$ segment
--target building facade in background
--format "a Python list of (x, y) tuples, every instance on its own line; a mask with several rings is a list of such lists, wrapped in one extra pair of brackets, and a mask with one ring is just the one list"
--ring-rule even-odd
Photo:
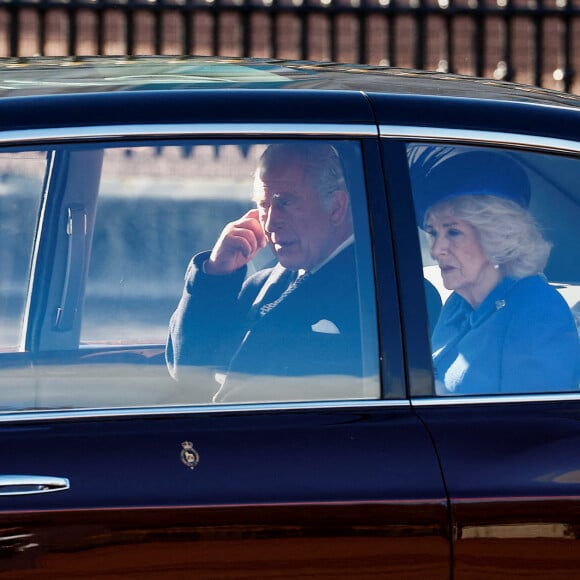
[(573, 92), (580, 92), (580, 0), (354, 0), (130, 0), (45, 0), (41, 6), (37, 0), (11, 0), (0, 5), (0, 56), (62, 55), (79, 56), (95, 55), (186, 54), (316, 60), (383, 65), (458, 73), (519, 82)]

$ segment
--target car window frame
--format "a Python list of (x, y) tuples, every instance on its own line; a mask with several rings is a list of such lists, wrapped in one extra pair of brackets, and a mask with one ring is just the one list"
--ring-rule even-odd
[(20, 327), (17, 333), (19, 338), (13, 345), (5, 345), (1, 347), (3, 352), (18, 352), (24, 349), (26, 338), (26, 334), (25, 330), (28, 326), (32, 288), (31, 284), (34, 277), (33, 274), (36, 268), (36, 260), (37, 252), (40, 241), (40, 225), (46, 210), (46, 185), (49, 178), (51, 163), (52, 165), (51, 152), (45, 148), (32, 146), (28, 147), (11, 147), (9, 146), (0, 148), (0, 153), (6, 154), (15, 153), (19, 154), (28, 152), (37, 153), (44, 152), (45, 156), (45, 165), (43, 175), (39, 181), (41, 181), (38, 199), (35, 206), (36, 212), (36, 216), (34, 220), (34, 224), (31, 223), (32, 235), (28, 242), (29, 251), (27, 255), (27, 272), (28, 276), (23, 291), (23, 311), (21, 312)]
[[(375, 270), (375, 291), (378, 320), (379, 363), (382, 397), (375, 400), (293, 402), (203, 406), (185, 405), (177, 408), (143, 407), (120, 409), (106, 408), (20, 411), (3, 413), (1, 419), (21, 421), (43, 418), (48, 419), (82, 417), (162, 415), (198, 412), (221, 412), (281, 409), (286, 410), (312, 408), (337, 408), (375, 406), (409, 406), (404, 394), (403, 357), (394, 264), (385, 198), (381, 156), (378, 147), (378, 129), (372, 125), (267, 125), (227, 124), (213, 123), (209, 125), (136, 125), (125, 127), (79, 127), (3, 133), (0, 145), (27, 146), (39, 143), (43, 146), (78, 143), (86, 144), (141, 139), (154, 140), (183, 140), (203, 138), (237, 137), (256, 139), (270, 139), (301, 138), (358, 140), (361, 145), (367, 189), (372, 257)], [(27, 321), (33, 330), (27, 333), (26, 354), (43, 352), (42, 347), (47, 337), (40, 329), (43, 323), (42, 307), (61, 292), (60, 284), (63, 268), (61, 263), (51, 274), (46, 284), (32, 286), (31, 297), (32, 308)], [(50, 199), (38, 231), (39, 242), (34, 258), (37, 267), (36, 275), (48, 268), (43, 257), (50, 254), (58, 245), (62, 245), (63, 228), (56, 237), (53, 227), (54, 217), (67, 201), (66, 195)], [(384, 384), (392, 384), (395, 394), (390, 398), (384, 399)], [(375, 236), (380, 236), (381, 253), (377, 255)], [(389, 302), (385, 308), (382, 296), (388, 296)], [(368, 170), (376, 164), (375, 171)]]
[[(406, 265), (398, 271), (399, 283), (407, 289), (401, 304), (402, 316), (407, 330), (411, 323), (415, 329), (415, 334), (405, 333), (406, 368), (409, 388), (408, 394), (411, 405), (419, 407), (489, 403), (496, 404), (517, 402), (572, 401), (580, 399), (580, 392), (503, 394), (481, 395), (461, 395), (450, 397), (439, 397), (435, 395), (427, 312), (423, 282), (420, 244), (415, 227), (404, 230), (405, 224), (416, 223), (412, 199), (410, 175), (406, 155), (406, 146), (410, 143), (422, 143), (432, 145), (461, 146), (488, 146), (534, 153), (574, 155), (580, 160), (580, 142), (558, 138), (507, 132), (412, 126), (380, 125), (379, 130), (386, 167), (404, 167), (405, 176), (399, 176), (398, 186), (408, 193), (403, 198), (410, 203), (396, 204), (391, 198), (392, 222), (396, 232), (398, 242), (395, 248), (397, 263)], [(416, 334), (420, 326), (424, 328), (421, 335)], [(391, 191), (399, 190), (391, 187)], [(408, 233), (412, 229), (412, 236)]]

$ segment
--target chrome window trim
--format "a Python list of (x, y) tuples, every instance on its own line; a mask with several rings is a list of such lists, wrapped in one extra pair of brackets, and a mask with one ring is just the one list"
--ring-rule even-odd
[(265, 136), (301, 135), (311, 137), (343, 136), (348, 137), (378, 137), (378, 129), (376, 125), (360, 124), (291, 123), (276, 124), (215, 122), (215, 123), (137, 124), (117, 125), (87, 126), (29, 129), (0, 132), (0, 144), (15, 143), (37, 143), (45, 141), (86, 141), (108, 139), (116, 140), (121, 138), (144, 137), (182, 137), (206, 135), (235, 136)]
[(536, 149), (540, 147), (547, 152), (580, 153), (580, 142), (576, 141), (533, 135), (505, 132), (452, 129), (433, 127), (401, 126), (390, 125), (380, 125), (379, 130), (380, 138), (402, 138), (416, 140), (428, 140), (461, 142), (461, 144), (490, 144), (509, 147), (514, 146), (519, 148)]
[(534, 394), (530, 393), (520, 394), (509, 394), (503, 395), (499, 394), (460, 396), (447, 396), (423, 398), (411, 398), (410, 403), (414, 408), (429, 407), (452, 406), (502, 404), (543, 403), (552, 403), (576, 401), (580, 401), (580, 392), (569, 392), (565, 393), (554, 393)]
[(216, 414), (246, 413), (253, 412), (272, 412), (334, 410), (353, 410), (367, 408), (411, 408), (411, 403), (408, 399), (392, 400), (370, 400), (298, 402), (255, 403), (224, 405), (210, 404), (206, 405), (143, 407), (123, 408), (80, 409), (25, 411), (4, 412), (0, 414), (0, 424), (7, 423), (35, 422), (60, 420), (129, 418), (145, 418), (198, 415), (207, 413)]

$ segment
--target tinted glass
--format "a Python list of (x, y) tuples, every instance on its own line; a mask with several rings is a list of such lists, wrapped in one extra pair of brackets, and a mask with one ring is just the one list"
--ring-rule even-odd
[(72, 146), (59, 149), (59, 178), (52, 181), (49, 196), (54, 206), (52, 252), (43, 253), (53, 261), (51, 289), (46, 295), (45, 315), (33, 318), (40, 325), (33, 371), (35, 378), (25, 400), (10, 405), (17, 408), (84, 408), (290, 401), (380, 399), (376, 304), (362, 156), (357, 142), (265, 142), (203, 141), (112, 144), (101, 148)]
[(211, 144), (190, 145), (138, 146), (105, 149), (104, 153), (82, 327), (81, 339), (83, 343), (116, 340), (125, 343), (159, 343), (165, 341), (169, 319), (182, 289), (185, 270), (193, 252), (211, 247), (224, 225), (251, 208), (252, 174), (259, 148), (246, 152), (239, 146), (225, 145), (217, 149)]
[(580, 315), (580, 248), (577, 225), (580, 219), (580, 194), (576, 185), (580, 177), (580, 160), (570, 157), (484, 148), (408, 145), (408, 154), (424, 268), (432, 333), (431, 337), (436, 394), (455, 395), (562, 392), (576, 391), (579, 387), (580, 349), (578, 334)]
[(23, 320), (28, 289), (31, 260), (47, 162), (47, 152), (29, 151), (0, 152), (0, 261), (2, 273), (0, 277), (0, 347), (6, 349), (18, 347), (22, 343)]

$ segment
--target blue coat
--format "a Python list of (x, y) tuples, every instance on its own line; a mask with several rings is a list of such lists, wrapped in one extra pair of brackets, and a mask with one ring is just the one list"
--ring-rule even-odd
[(446, 302), (432, 336), (433, 360), (437, 393), (447, 395), (464, 394), (548, 392), (578, 390), (580, 377), (580, 341), (573, 317), (567, 304), (555, 289), (550, 286), (542, 276), (532, 276), (521, 279), (504, 278), (475, 311), (458, 293), (453, 293)]

